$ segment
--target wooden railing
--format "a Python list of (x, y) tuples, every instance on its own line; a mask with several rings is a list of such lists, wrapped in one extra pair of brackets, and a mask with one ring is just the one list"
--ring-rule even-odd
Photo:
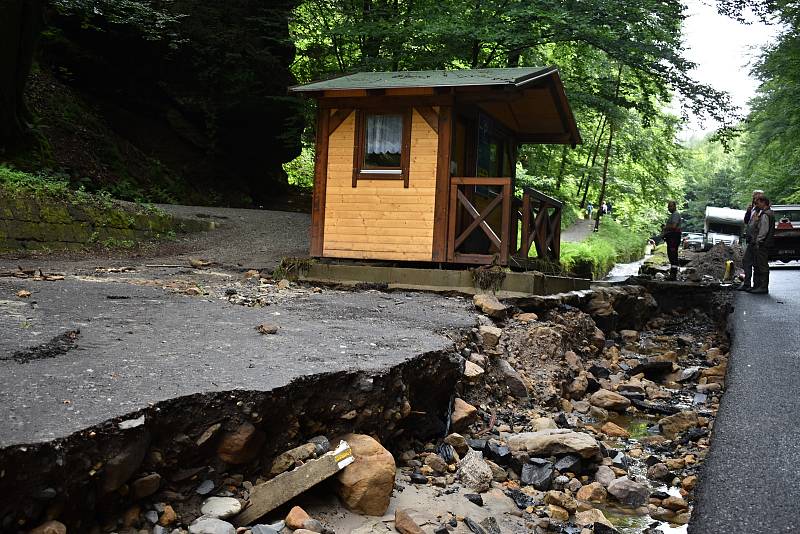
[[(523, 266), (527, 263), (528, 251), (535, 245), (538, 257), (558, 262), (560, 250), (560, 224), (562, 203), (537, 191), (525, 187), (521, 200), (514, 198), (511, 177), (452, 177), (450, 185), (447, 258), (449, 262), (476, 264), (491, 264), (508, 265), (513, 256), (515, 263)], [(475, 186), (487, 187), (485, 192), (478, 191)]]
[(521, 210), (518, 214), (522, 224), (521, 228), (520, 245), (513, 254), (526, 262), (532, 245), (535, 245), (537, 257), (554, 262), (558, 262), (560, 258), (560, 237), (561, 215), (563, 203), (538, 191), (528, 188), (524, 188), (521, 204)]

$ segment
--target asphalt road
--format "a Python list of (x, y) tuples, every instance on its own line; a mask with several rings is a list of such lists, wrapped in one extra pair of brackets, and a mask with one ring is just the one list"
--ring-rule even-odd
[(770, 295), (737, 294), (731, 326), (734, 337), (727, 379), (727, 388), (714, 427), (710, 452), (701, 477), (689, 532), (693, 534), (744, 534), (800, 532), (800, 484), (797, 477), (800, 464), (800, 265), (778, 266), (771, 270)]
[[(69, 275), (61, 281), (38, 281), (0, 277), (0, 413), (0, 446), (37, 442), (64, 436), (159, 401), (195, 393), (236, 389), (268, 391), (306, 375), (353, 369), (381, 371), (428, 351), (447, 350), (454, 342), (445, 334), (475, 325), (471, 302), (464, 299), (417, 293), (346, 292), (327, 289), (315, 294), (309, 287), (276, 291), (273, 304), (260, 308), (233, 304), (224, 299), (225, 287), (239, 287), (243, 276), (222, 273), (209, 294), (194, 296), (172, 292), (160, 284), (176, 284), (190, 274), (162, 277), (163, 273), (143, 271), (106, 279), (96, 276)], [(45, 345), (50, 340), (79, 329), (76, 339), (48, 358), (28, 360), (24, 350)], [(255, 328), (263, 322), (281, 327), (277, 335), (261, 335)], [(16, 293), (22, 289), (32, 292), (31, 297), (19, 298)], [(204, 270), (203, 275), (210, 280), (212, 274)]]

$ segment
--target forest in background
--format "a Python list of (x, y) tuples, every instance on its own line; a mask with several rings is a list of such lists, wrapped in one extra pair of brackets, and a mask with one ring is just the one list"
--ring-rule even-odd
[[(800, 167), (798, 83), (798, 8), (790, 2), (769, 0), (716, 0), (719, 12), (740, 19), (750, 12), (783, 28), (778, 42), (764, 51), (753, 71), (762, 83), (748, 117), (739, 116), (726, 94), (692, 80), (680, 38), (685, 9), (679, 0), (645, 0), (623, 3), (606, 0), (286, 0), (268, 3), (252, 0), (214, 3), (203, 0), (36, 0), (8, 0), (0, 6), (4, 54), (0, 55), (4, 100), (0, 110), (0, 160), (45, 178), (66, 180), (74, 187), (108, 191), (124, 199), (254, 206), (284, 191), (288, 182), (307, 187), (313, 162), (313, 103), (286, 96), (289, 85), (361, 70), (405, 70), (558, 65), (585, 143), (577, 147), (524, 145), (517, 171), (520, 185), (532, 186), (565, 200), (577, 210), (611, 200), (617, 220), (630, 229), (652, 230), (663, 215), (666, 198), (684, 199), (687, 218), (694, 221), (705, 204), (741, 206), (754, 187), (765, 189), (775, 202), (800, 202), (797, 174)], [(676, 141), (682, 118), (666, 111), (672, 99), (680, 97), (684, 112), (718, 121), (724, 127), (711, 137), (686, 148)]]

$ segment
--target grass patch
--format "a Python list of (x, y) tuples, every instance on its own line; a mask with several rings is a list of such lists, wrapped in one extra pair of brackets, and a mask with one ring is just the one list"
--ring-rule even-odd
[(625, 227), (608, 217), (605, 217), (598, 232), (594, 233), (581, 243), (561, 243), (561, 263), (563, 268), (579, 276), (588, 278), (597, 279), (601, 278), (611, 270), (616, 263), (624, 263), (634, 261), (642, 257), (648, 234)]

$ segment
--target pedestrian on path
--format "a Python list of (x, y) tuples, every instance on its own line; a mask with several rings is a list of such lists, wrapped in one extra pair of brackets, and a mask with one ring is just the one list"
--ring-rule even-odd
[(681, 215), (677, 210), (676, 201), (668, 201), (668, 210), (670, 214), (664, 226), (662, 235), (667, 245), (667, 252), (670, 265), (670, 269), (669, 280), (677, 280), (677, 276), (679, 267), (678, 249), (681, 239)]
[[(752, 196), (751, 202), (746, 211), (744, 217), (744, 222), (746, 226), (745, 239), (746, 243), (744, 253), (742, 260), (742, 267), (744, 271), (744, 278), (741, 284), (736, 288), (737, 290), (746, 291), (758, 285), (758, 280), (753, 277), (754, 263), (755, 262), (754, 249), (757, 235), (758, 209), (756, 206), (756, 199), (764, 192), (760, 190), (754, 190)], [(751, 278), (753, 283), (751, 287)]]
[(589, 202), (586, 207), (586, 211), (588, 216), (589, 221), (590, 220), (592, 219), (593, 205), (591, 202)]
[(759, 210), (757, 217), (757, 232), (754, 250), (755, 264), (755, 268), (753, 277), (755, 282), (754, 286), (749, 292), (753, 294), (767, 294), (769, 283), (769, 262), (768, 260), (769, 250), (772, 246), (773, 237), (775, 229), (775, 218), (774, 214), (770, 208), (770, 200), (764, 195), (760, 193), (756, 200), (756, 205)]

